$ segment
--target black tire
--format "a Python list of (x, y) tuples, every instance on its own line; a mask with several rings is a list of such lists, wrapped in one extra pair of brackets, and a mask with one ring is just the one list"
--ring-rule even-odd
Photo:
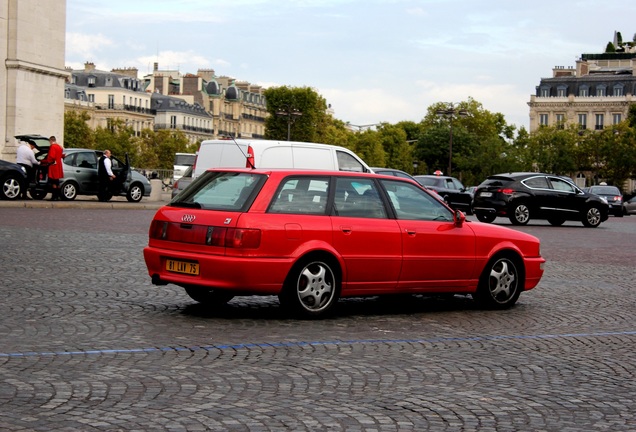
[(600, 209), (596, 206), (589, 206), (585, 211), (582, 218), (582, 222), (585, 227), (595, 228), (599, 226), (601, 222), (601, 213)]
[(1, 181), (0, 196), (1, 199), (12, 200), (18, 199), (22, 194), (23, 189), (25, 186), (23, 183), (23, 179), (16, 173), (11, 173), (11, 172), (3, 177)]
[(524, 202), (515, 203), (512, 207), (512, 210), (509, 214), (509, 219), (513, 225), (526, 225), (530, 220), (530, 210), (528, 206)]
[(43, 200), (46, 196), (48, 192), (46, 190), (36, 189), (32, 189), (28, 191), (30, 195), (34, 200)]
[(144, 195), (144, 187), (137, 183), (134, 183), (129, 189), (127, 193), (126, 197), (129, 202), (140, 202)]
[(294, 315), (303, 318), (316, 318), (326, 316), (338, 301), (340, 289), (340, 272), (333, 260), (318, 257), (299, 261), (290, 271), (288, 275), (279, 298), (281, 305)]
[(556, 226), (562, 226), (565, 221), (565, 219), (561, 218), (553, 217), (555, 218), (548, 218), (548, 221), (551, 225)]
[(217, 306), (226, 304), (235, 296), (227, 291), (210, 289), (203, 287), (193, 286), (184, 288), (189, 297), (202, 304), (210, 306)]
[(524, 285), (524, 274), (518, 260), (507, 255), (500, 255), (492, 258), (485, 267), (480, 277), (478, 288), (474, 296), (476, 301), (481, 307), (489, 309), (506, 309), (512, 307), (516, 302)]
[(496, 215), (492, 214), (475, 213), (477, 214), (475, 214), (477, 218), (480, 222), (488, 223), (491, 223), (496, 219)]
[(78, 194), (78, 185), (71, 181), (63, 183), (60, 190), (61, 190), (60, 198), (63, 200), (70, 201), (74, 200)]

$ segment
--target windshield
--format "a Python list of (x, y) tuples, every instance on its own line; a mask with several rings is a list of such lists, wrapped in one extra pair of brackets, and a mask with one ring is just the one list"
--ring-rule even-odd
[(196, 158), (196, 154), (176, 154), (175, 157), (174, 161), (174, 165), (181, 165), (190, 166), (194, 164)]
[(611, 186), (594, 186), (590, 188), (590, 192), (591, 192), (595, 194), (616, 195), (620, 195), (620, 193), (617, 187)]
[(249, 206), (266, 179), (266, 175), (246, 173), (209, 171), (203, 174), (194, 181), (191, 186), (175, 197), (171, 202), (171, 206), (199, 208), (213, 210), (243, 211)]

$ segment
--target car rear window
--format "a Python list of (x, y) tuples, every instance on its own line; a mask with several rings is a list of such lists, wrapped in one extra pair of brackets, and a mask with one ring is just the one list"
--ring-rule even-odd
[(262, 174), (211, 171), (203, 174), (187, 189), (176, 197), (169, 205), (174, 206), (199, 208), (211, 210), (244, 211), (249, 205), (266, 180), (266, 176)]
[(593, 186), (595, 187), (590, 187), (590, 192), (596, 194), (616, 195), (620, 195), (620, 192), (617, 187), (611, 186)]

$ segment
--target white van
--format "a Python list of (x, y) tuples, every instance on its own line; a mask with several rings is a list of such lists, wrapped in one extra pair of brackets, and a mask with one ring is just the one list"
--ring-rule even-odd
[(193, 171), (193, 179), (208, 169), (221, 167), (226, 168), (246, 167), (251, 168), (284, 168), (317, 169), (363, 172), (373, 172), (362, 159), (353, 152), (343, 147), (324, 144), (301, 142), (269, 140), (239, 139), (219, 139), (215, 140), (206, 140), (201, 143)]
[(190, 166), (194, 165), (196, 158), (196, 154), (184, 153), (176, 153), (175, 156), (173, 166), (173, 180), (175, 181), (181, 178), (185, 172)]

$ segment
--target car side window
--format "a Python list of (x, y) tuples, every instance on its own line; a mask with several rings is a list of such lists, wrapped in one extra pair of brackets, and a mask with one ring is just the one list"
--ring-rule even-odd
[(553, 177), (549, 179), (552, 186), (555, 190), (570, 192), (574, 193), (576, 192), (573, 186), (569, 183), (568, 182), (561, 179)]
[(268, 212), (273, 213), (326, 215), (328, 193), (329, 189), (329, 177), (306, 177), (291, 177), (284, 180), (281, 184), (270, 205)]
[(334, 202), (335, 215), (339, 216), (371, 218), (387, 218), (387, 212), (376, 185), (373, 179), (349, 177), (339, 177), (336, 181), (336, 192)]
[(535, 189), (548, 189), (549, 187), (547, 179), (543, 176), (538, 176), (536, 177), (532, 177), (525, 180), (521, 183), (524, 183), (527, 187)]
[(94, 152), (78, 152), (74, 161), (73, 166), (84, 168), (88, 168), (95, 169), (97, 168), (97, 162), (96, 157)]
[(364, 168), (362, 164), (351, 155), (342, 151), (336, 151), (337, 159), (340, 172), (341, 171), (364, 172)]
[(452, 212), (444, 206), (435, 198), (418, 187), (409, 183), (387, 180), (380, 180), (387, 192), (398, 219), (403, 220), (425, 220), (448, 221), (450, 222), (454, 220)]

